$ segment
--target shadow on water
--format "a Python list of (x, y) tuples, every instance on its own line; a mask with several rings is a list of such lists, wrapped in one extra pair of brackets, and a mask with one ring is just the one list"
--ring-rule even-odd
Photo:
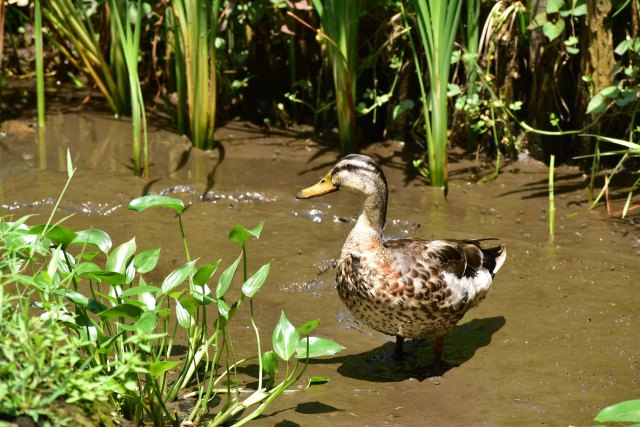
[[(337, 370), (341, 375), (351, 378), (373, 382), (397, 382), (412, 378), (419, 380), (423, 380), (431, 376), (429, 367), (433, 364), (435, 355), (433, 348), (434, 337), (430, 337), (422, 341), (413, 341), (405, 344), (405, 359), (399, 363), (394, 361), (390, 356), (393, 352), (395, 347), (395, 342), (388, 342), (376, 348), (361, 353), (311, 361), (312, 364), (341, 364)], [(473, 320), (467, 323), (456, 326), (447, 338), (443, 358), (448, 365), (441, 374), (466, 362), (474, 356), (477, 350), (490, 344), (492, 336), (505, 325), (506, 319), (500, 316)]]
[[(259, 419), (268, 419), (278, 414), (292, 410), (300, 414), (310, 415), (315, 414), (327, 414), (335, 412), (343, 412), (343, 410), (330, 405), (325, 404), (318, 401), (314, 401), (312, 402), (307, 402), (301, 403), (294, 407), (285, 409), (266, 415), (261, 416)], [(275, 426), (284, 427), (292, 427), (301, 426), (298, 423), (285, 419), (273, 425)]]

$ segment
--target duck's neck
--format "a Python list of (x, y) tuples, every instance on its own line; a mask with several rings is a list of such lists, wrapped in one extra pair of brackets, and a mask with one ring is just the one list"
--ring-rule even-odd
[(387, 198), (387, 191), (386, 186), (381, 191), (371, 195), (365, 196), (362, 202), (360, 214), (354, 227), (347, 238), (344, 249), (364, 249), (369, 248), (373, 245), (382, 245), (382, 233), (386, 220)]

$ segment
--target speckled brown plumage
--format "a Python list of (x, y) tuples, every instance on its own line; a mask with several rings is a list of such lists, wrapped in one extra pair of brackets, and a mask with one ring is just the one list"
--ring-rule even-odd
[(397, 352), (401, 351), (403, 338), (420, 338), (436, 333), (436, 350), (438, 359), (442, 350), (442, 339), (464, 315), (470, 309), (487, 296), (494, 275), (502, 265), (506, 257), (505, 245), (483, 248), (480, 240), (438, 240), (402, 239), (383, 241), (382, 233), (386, 219), (387, 195), (387, 182), (381, 167), (371, 157), (360, 155), (349, 155), (339, 161), (320, 183), (298, 192), (297, 198), (315, 197), (342, 189), (361, 195), (362, 208), (356, 224), (345, 241), (337, 267), (337, 288), (340, 298), (359, 321), (378, 331), (398, 338)]
[(383, 242), (371, 242), (364, 248), (352, 242), (346, 244), (337, 267), (337, 288), (339, 296), (354, 316), (368, 326), (384, 334), (412, 338), (422, 338), (430, 334), (445, 335), (463, 317), (467, 310), (478, 304), (488, 294), (490, 282), (473, 289), (465, 288), (459, 283), (466, 279), (470, 282), (491, 265), (491, 254), (498, 252), (501, 248), (483, 251), (476, 241), (427, 241), (416, 239), (400, 239)]

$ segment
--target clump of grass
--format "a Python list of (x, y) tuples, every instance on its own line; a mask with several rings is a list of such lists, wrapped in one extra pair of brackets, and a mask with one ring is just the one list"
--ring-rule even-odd
[[(214, 276), (223, 261), (200, 262), (191, 258), (183, 226), (184, 205), (181, 200), (164, 196), (148, 195), (132, 201), (128, 208), (138, 211), (154, 208), (167, 208), (177, 216), (187, 261), (158, 282), (149, 278), (160, 261), (160, 248), (139, 251), (135, 238), (114, 247), (109, 234), (97, 229), (75, 231), (52, 222), (53, 214), (45, 224), (30, 226), (26, 216), (15, 221), (0, 220), (0, 332), (4, 338), (0, 343), (0, 378), (0, 396), (12, 396), (10, 400), (0, 399), (0, 415), (13, 417), (25, 413), (35, 418), (53, 416), (48, 407), (58, 398), (72, 404), (84, 398), (111, 403), (120, 415), (138, 425), (144, 422), (158, 426), (179, 424), (182, 420), (166, 406), (188, 391), (196, 403), (191, 412), (183, 417), (197, 424), (208, 414), (206, 425), (215, 426), (232, 422), (241, 425), (258, 416), (280, 395), (298, 381), (307, 369), (309, 358), (333, 354), (344, 348), (331, 340), (308, 336), (319, 323), (317, 319), (295, 328), (283, 312), (273, 332), (271, 351), (264, 351), (257, 330), (257, 320), (254, 316), (253, 299), (268, 278), (271, 262), (265, 264), (251, 275), (247, 270), (247, 240), (260, 237), (263, 223), (252, 229), (234, 226), (228, 238), (242, 247), (238, 256), (214, 281)], [(233, 347), (230, 335), (235, 316), (248, 301), (250, 322), (256, 333), (256, 354), (240, 357)], [(259, 363), (258, 386), (255, 390), (244, 387), (238, 377), (238, 368), (253, 359)], [(179, 327), (187, 333), (186, 354), (181, 358), (172, 356)], [(233, 300), (229, 293), (239, 267), (242, 272), (239, 298)], [(54, 379), (51, 387), (21, 388), (27, 375), (35, 385)], [(68, 185), (75, 171), (68, 156)], [(211, 415), (210, 402), (217, 397), (220, 403)], [(44, 366), (51, 360), (55, 361), (51, 368)], [(23, 348), (25, 354), (15, 353)]]
[(355, 145), (356, 127), (355, 118), (356, 114), (355, 103), (357, 68), (357, 47), (358, 25), (364, 4), (363, 0), (313, 0), (314, 7), (317, 11), (321, 22), (322, 32), (325, 41), (330, 41), (326, 45), (326, 49), (333, 71), (334, 83), (338, 121), (338, 127), (341, 151), (344, 155), (354, 151)]
[[(426, 60), (429, 79), (429, 94), (425, 88), (425, 77), (415, 45), (411, 39), (411, 46), (423, 103), (423, 112), (427, 144), (427, 150), (430, 184), (436, 187), (443, 187), (446, 194), (448, 182), (447, 174), (448, 120), (448, 99), (447, 95), (452, 51), (460, 19), (462, 0), (443, 2), (436, 0), (413, 0), (411, 3), (415, 12), (415, 18)], [(405, 21), (405, 26), (409, 27), (409, 19), (403, 8), (403, 14)]]
[[(117, 0), (110, 0), (113, 19), (116, 24), (118, 39), (121, 44), (128, 73), (129, 92), (131, 96), (130, 100), (133, 125), (133, 168), (136, 175), (144, 174), (145, 178), (149, 178), (148, 139), (146, 113), (141, 84), (138, 73), (138, 61), (143, 11), (141, 0), (136, 1), (134, 17), (132, 22), (132, 12), (129, 3), (125, 3), (125, 11), (121, 10)], [(122, 23), (121, 15), (125, 15), (125, 24)]]
[(171, 34), (170, 48), (173, 59), (175, 80), (177, 88), (177, 119), (179, 132), (190, 135), (193, 145), (198, 148), (209, 149), (214, 148), (214, 137), (217, 95), (217, 80), (216, 39), (218, 32), (218, 16), (220, 12), (220, 0), (215, 0), (211, 2), (179, 0), (172, 0), (166, 14), (167, 25)]

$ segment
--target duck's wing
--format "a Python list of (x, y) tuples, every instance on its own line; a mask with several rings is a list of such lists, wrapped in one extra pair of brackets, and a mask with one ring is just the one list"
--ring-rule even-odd
[(482, 248), (479, 240), (442, 240), (428, 241), (416, 239), (399, 239), (387, 241), (383, 244), (389, 251), (396, 281), (399, 287), (412, 290), (417, 299), (435, 301), (441, 306), (457, 306), (482, 299), (489, 289), (493, 276), (501, 266), (506, 256), (504, 245), (486, 249)]

